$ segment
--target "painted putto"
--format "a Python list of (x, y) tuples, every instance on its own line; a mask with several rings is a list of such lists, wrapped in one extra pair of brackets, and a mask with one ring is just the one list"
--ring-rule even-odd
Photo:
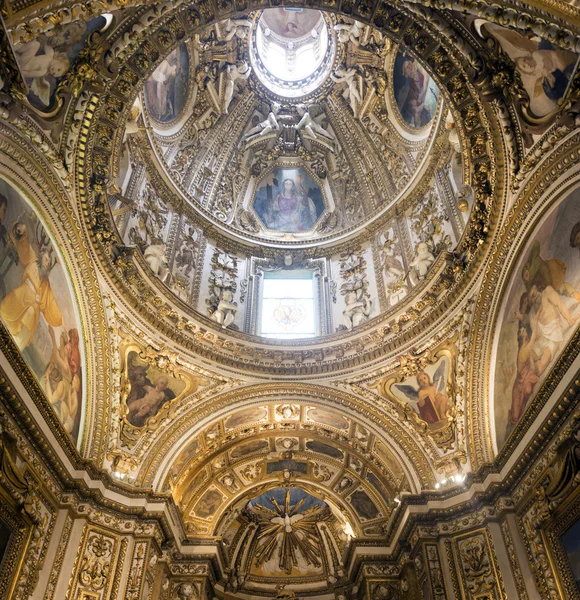
[(557, 108), (559, 100), (564, 97), (576, 68), (578, 55), (570, 51), (559, 48), (546, 40), (539, 39), (531, 40), (517, 32), (489, 22), (478, 21), (477, 25), (483, 35), (491, 35), (500, 45), (502, 49), (514, 63), (524, 89), (529, 97), (529, 107), (534, 116), (543, 117)]
[(126, 418), (129, 423), (135, 427), (143, 427), (150, 418), (156, 416), (164, 405), (177, 397), (186, 387), (185, 383), (170, 375), (161, 371), (155, 366), (141, 359), (136, 351), (130, 351), (127, 358), (127, 371), (130, 388), (126, 400), (127, 413)]
[(103, 30), (108, 25), (105, 17), (101, 16), (85, 21), (81, 20), (66, 24), (62, 24), (26, 42), (16, 44), (14, 49), (16, 58), (22, 75), (29, 88), (27, 98), (31, 105), (40, 110), (45, 110), (55, 104), (57, 90), (84, 46), (88, 43), (91, 34)]

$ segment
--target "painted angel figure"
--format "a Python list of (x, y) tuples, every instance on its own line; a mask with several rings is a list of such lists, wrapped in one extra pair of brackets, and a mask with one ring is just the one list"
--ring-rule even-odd
[(409, 384), (395, 384), (394, 387), (406, 396), (411, 403), (416, 403), (421, 419), (430, 425), (447, 419), (448, 403), (448, 397), (445, 392), (445, 362), (442, 360), (434, 375), (432, 381), (428, 373), (421, 371), (416, 376), (419, 388)]

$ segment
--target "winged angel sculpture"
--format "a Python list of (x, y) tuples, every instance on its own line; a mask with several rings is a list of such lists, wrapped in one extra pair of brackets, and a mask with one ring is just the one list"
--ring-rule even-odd
[(433, 424), (438, 423), (447, 419), (448, 405), (448, 397), (445, 392), (446, 383), (445, 378), (445, 371), (446, 363), (443, 359), (435, 371), (432, 381), (428, 373), (424, 371), (419, 371), (416, 376), (418, 388), (408, 383), (396, 384), (393, 387), (403, 394), (412, 404), (417, 406), (417, 409), (422, 420), (429, 424)]
[[(291, 575), (293, 568), (302, 569), (308, 565), (316, 567), (321, 567), (321, 545), (317, 523), (331, 519), (330, 509), (322, 503), (313, 506), (301, 512), (305, 499), (301, 499), (292, 506), (290, 496), (291, 489), (286, 489), (284, 505), (279, 504), (274, 497), (270, 498), (274, 510), (257, 503), (251, 510), (251, 519), (259, 525), (258, 537), (260, 541), (255, 557), (255, 563), (257, 567), (268, 567), (272, 565), (274, 569)], [(271, 563), (277, 559), (277, 567)]]

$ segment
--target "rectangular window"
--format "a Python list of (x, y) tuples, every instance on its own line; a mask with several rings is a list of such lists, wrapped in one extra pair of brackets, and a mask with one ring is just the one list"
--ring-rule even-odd
[(317, 335), (317, 323), (313, 276), (311, 271), (284, 271), (276, 273), (264, 272), (261, 302), (260, 335), (265, 337), (283, 339), (311, 338)]

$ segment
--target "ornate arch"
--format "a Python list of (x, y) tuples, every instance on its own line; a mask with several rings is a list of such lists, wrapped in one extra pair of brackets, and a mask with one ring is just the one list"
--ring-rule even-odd
[[(304, 384), (294, 384), (286, 385), (278, 383), (273, 385), (260, 384), (225, 392), (193, 408), (174, 423), (170, 429), (164, 430), (143, 461), (140, 476), (143, 486), (159, 490), (164, 489), (172, 462), (177, 458), (178, 449), (184, 449), (190, 441), (204, 429), (210, 428), (212, 423), (218, 418), (223, 419), (233, 412), (251, 406), (257, 406), (274, 402), (281, 404), (290, 403), (335, 408), (347, 415), (355, 423), (359, 423), (375, 435), (394, 455), (402, 466), (413, 492), (434, 484), (432, 466), (414, 437), (391, 417), (379, 413), (375, 407), (351, 394), (321, 386)], [(389, 430), (382, 431), (386, 422), (390, 424)]]

